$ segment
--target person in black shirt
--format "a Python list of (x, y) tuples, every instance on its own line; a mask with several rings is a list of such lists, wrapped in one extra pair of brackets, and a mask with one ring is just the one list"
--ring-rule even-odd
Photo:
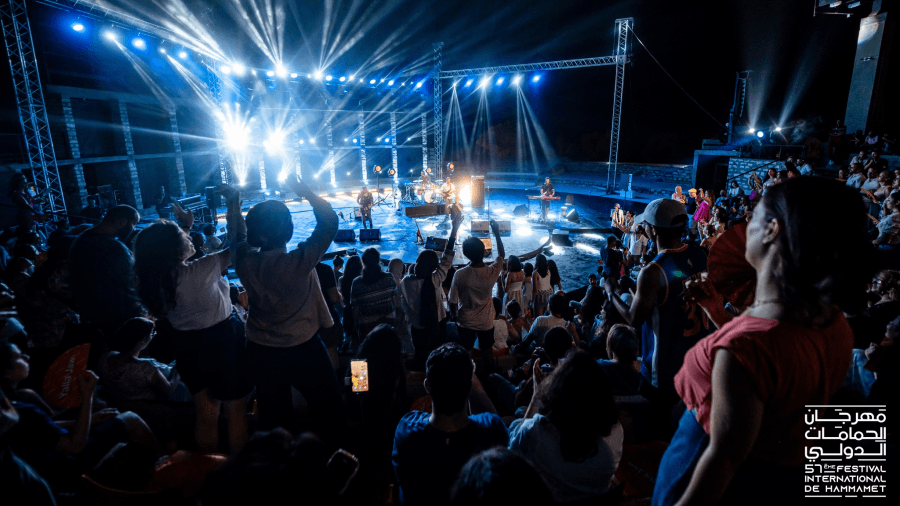
[[(541, 188), (541, 197), (551, 197), (555, 196), (555, 190), (551, 182), (549, 176), (545, 181)], [(549, 212), (550, 204), (550, 200), (541, 200), (541, 219), (546, 220)]]
[(875, 169), (876, 173), (880, 174), (882, 172), (888, 169), (888, 164), (886, 160), (881, 157), (880, 152), (873, 150), (871, 159), (867, 162), (864, 168), (867, 172), (870, 169)]
[[(364, 228), (374, 228), (371, 216), (371, 210), (374, 204), (373, 196), (372, 195), (365, 186), (364, 186), (358, 196), (357, 201), (360, 207), (360, 211)], [(368, 219), (369, 227), (366, 226), (366, 222)]]

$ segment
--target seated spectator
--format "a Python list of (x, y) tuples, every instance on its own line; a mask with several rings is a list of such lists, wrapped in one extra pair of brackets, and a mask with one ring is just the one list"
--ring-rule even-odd
[(531, 318), (535, 317), (532, 312), (533, 292), (533, 284), (534, 264), (528, 262), (523, 265), (523, 272), (525, 276), (525, 280), (522, 287), (523, 294), (522, 311), (522, 315)]
[(522, 315), (522, 308), (517, 301), (513, 300), (508, 302), (506, 307), (507, 321), (507, 332), (511, 341), (517, 343), (521, 341), (523, 335), (528, 333), (531, 327), (532, 320), (526, 316)]
[(363, 265), (362, 275), (353, 281), (351, 288), (351, 302), (356, 328), (356, 332), (360, 339), (364, 338), (370, 331), (380, 324), (394, 325), (396, 320), (396, 310), (400, 305), (400, 297), (397, 285), (392, 274), (382, 271), (380, 253), (374, 248), (367, 248), (361, 258)]
[(710, 249), (714, 243), (717, 237), (717, 231), (715, 226), (710, 223), (702, 227), (701, 231), (701, 235), (702, 239), (700, 245), (701, 249), (702, 248), (708, 253)]
[(344, 317), (342, 322), (345, 334), (343, 344), (339, 347), (338, 352), (344, 354), (352, 354), (352, 350), (359, 341), (356, 331), (356, 326), (353, 314), (353, 307), (351, 303), (351, 293), (353, 281), (361, 275), (363, 267), (360, 256), (354, 255), (348, 258), (346, 262), (344, 272), (338, 282), (342, 299)]
[(800, 174), (805, 176), (812, 174), (812, 166), (804, 158), (799, 158), (797, 164), (798, 170)]
[[(509, 439), (503, 421), (495, 414), (481, 411), (469, 397), (486, 395), (473, 389), (474, 364), (466, 349), (456, 343), (447, 343), (434, 350), (427, 359), (425, 387), (432, 399), (432, 414), (413, 410), (401, 419), (394, 436), (393, 464), (398, 483), (400, 504), (405, 506), (422, 504), (431, 505), (446, 504), (452, 486), (462, 467), (473, 455), (496, 446), (504, 446)], [(469, 401), (471, 415), (467, 415), (467, 400)]]
[(52, 240), (46, 260), (35, 272), (17, 302), (17, 310), (28, 335), (30, 347), (41, 348), (50, 348), (56, 346), (63, 340), (67, 325), (78, 321), (78, 316), (73, 310), (74, 303), (68, 279), (69, 275), (67, 259), (74, 236), (61, 236)]
[[(150, 358), (140, 358), (141, 352), (149, 345), (155, 334), (154, 323), (146, 318), (135, 318), (126, 322), (116, 335), (114, 341), (116, 348), (99, 361), (100, 382), (106, 392), (112, 399), (120, 401), (155, 400), (188, 400), (187, 388), (180, 382), (180, 376), (174, 368)], [(180, 386), (182, 391), (175, 395)]]
[(611, 488), (613, 476), (621, 458), (624, 432), (617, 419), (617, 412), (606, 376), (597, 361), (585, 351), (575, 351), (541, 382), (543, 374), (537, 363), (534, 368), (535, 382), (539, 384), (523, 419), (515, 420), (510, 427), (509, 448), (530, 459), (548, 484), (556, 504), (596, 501)]
[(862, 335), (856, 336), (854, 348), (866, 349), (873, 336), (881, 336), (889, 323), (900, 315), (900, 271), (892, 270), (884, 270), (877, 273), (872, 280), (872, 290), (880, 298), (876, 303), (866, 309), (865, 313), (866, 321)]
[(494, 343), (491, 352), (495, 356), (509, 355), (509, 335), (507, 323), (507, 319), (503, 315), (501, 300), (497, 297), (493, 297), (492, 301), (494, 308)]
[(203, 250), (208, 254), (214, 253), (220, 249), (222, 245), (222, 241), (216, 236), (216, 227), (212, 224), (206, 224), (202, 229), (204, 242), (203, 243)]
[(598, 362), (606, 375), (612, 394), (617, 396), (638, 395), (641, 377), (639, 360), (640, 350), (637, 340), (637, 334), (632, 327), (624, 324), (616, 324), (611, 328), (606, 341), (606, 350), (608, 359), (600, 359)]
[(900, 207), (897, 194), (891, 194), (884, 202), (882, 209), (882, 218), (877, 225), (878, 236), (872, 243), (882, 249), (892, 252), (896, 251), (900, 242)]
[(853, 188), (861, 188), (863, 183), (866, 181), (866, 176), (863, 172), (863, 167), (860, 163), (850, 164), (849, 171), (849, 175), (846, 180), (846, 186)]
[(868, 163), (869, 159), (865, 150), (862, 150), (850, 160), (850, 165), (857, 164), (864, 166)]
[(572, 322), (568, 322), (563, 319), (562, 315), (566, 307), (565, 297), (558, 294), (550, 295), (549, 304), (550, 315), (542, 316), (536, 318), (529, 333), (525, 336), (520, 344), (516, 346), (515, 353), (519, 355), (529, 355), (534, 347), (540, 346), (544, 346), (544, 336), (549, 330), (555, 327), (561, 327), (567, 330), (573, 337), (578, 335)]
[(20, 416), (2, 389), (0, 389), (0, 478), (2, 484), (4, 500), (12, 504), (24, 504), (40, 506), (55, 506), (56, 504), (52, 491), (45, 481), (34, 469), (21, 459), (10, 449), (8, 439), (3, 436), (20, 422)]
[(519, 505), (530, 504), (548, 505), (553, 503), (553, 498), (544, 480), (536, 471), (531, 463), (517, 453), (504, 448), (495, 448), (481, 453), (471, 458), (461, 471), (459, 477), (453, 487), (450, 499), (450, 506), (493, 506), (503, 504)]
[(93, 413), (94, 391), (98, 377), (90, 369), (77, 379), (81, 403), (74, 421), (57, 422), (52, 419), (53, 411), (44, 399), (31, 390), (19, 389), (19, 384), (27, 379), (30, 371), (28, 355), (21, 352), (17, 346), (6, 341), (0, 341), (0, 386), (20, 416), (20, 422), (7, 433), (0, 445), (5, 445), (52, 483), (67, 483), (91, 469), (117, 443), (135, 440), (158, 452), (158, 445), (151, 431), (140, 417), (130, 412), (120, 413), (112, 408)]

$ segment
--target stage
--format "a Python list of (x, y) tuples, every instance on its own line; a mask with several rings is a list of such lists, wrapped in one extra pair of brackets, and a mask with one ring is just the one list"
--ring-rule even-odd
[[(608, 215), (615, 202), (639, 213), (645, 204), (624, 201), (615, 196), (607, 196), (573, 194), (574, 206), (580, 216), (580, 223), (569, 222), (558, 216), (560, 207), (565, 205), (567, 193), (557, 193), (561, 198), (551, 203), (550, 220), (546, 223), (539, 222), (540, 204), (536, 201), (530, 202), (530, 216), (514, 216), (515, 207), (528, 204), (526, 195), (537, 195), (537, 190), (523, 189), (492, 189), (488, 192), (484, 209), (474, 209), (469, 205), (464, 206), (464, 221), (460, 228), (458, 239), (460, 243), (470, 236), (495, 240), (491, 234), (472, 232), (472, 221), (493, 219), (499, 222), (509, 222), (509, 230), (501, 235), (507, 255), (524, 255), (543, 248), (544, 254), (557, 262), (565, 291), (584, 285), (588, 274), (596, 271), (600, 250), (605, 247), (605, 238), (611, 234)], [(417, 224), (423, 238), (448, 238), (450, 229), (450, 221), (443, 216), (407, 217), (404, 209), (410, 205), (394, 201), (390, 196), (372, 210), (374, 227), (381, 230), (381, 241), (360, 242), (358, 236), (363, 223), (353, 219), (353, 211), (356, 206), (355, 193), (337, 191), (324, 197), (337, 212), (343, 215), (339, 228), (353, 230), (354, 240), (347, 242), (335, 242), (330, 245), (326, 258), (354, 250), (360, 253), (366, 248), (373, 247), (380, 251), (384, 260), (399, 258), (406, 263), (413, 263), (425, 246), (416, 244)], [(309, 203), (293, 200), (290, 193), (285, 201), (294, 218), (294, 233), (287, 247), (292, 248), (308, 237), (316, 223)], [(547, 243), (553, 229), (569, 235), (569, 245)], [(245, 198), (244, 211), (267, 196)], [(467, 262), (461, 252), (461, 246), (457, 245), (455, 264), (462, 265)], [(489, 258), (494, 259), (498, 251), (494, 243)], [(220, 213), (219, 228), (224, 227), (224, 215)], [(273, 191), (268, 198), (276, 198)]]

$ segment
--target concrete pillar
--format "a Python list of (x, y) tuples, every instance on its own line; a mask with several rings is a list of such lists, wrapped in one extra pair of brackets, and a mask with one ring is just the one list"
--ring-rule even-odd
[(362, 178), (365, 186), (368, 184), (367, 169), (366, 145), (365, 117), (364, 112), (359, 112), (358, 117), (360, 137), (360, 148), (361, 164)]
[[(74, 117), (71, 102), (71, 98), (67, 95), (62, 95), (62, 106), (67, 133), (67, 138), (69, 145), (72, 159), (77, 159), (81, 158), (79, 143), (77, 137)], [(88, 194), (84, 177), (83, 166), (81, 163), (77, 163), (72, 166), (72, 174), (77, 185), (79, 210), (86, 207)]]
[(184, 171), (183, 157), (180, 142), (180, 134), (178, 128), (176, 112), (176, 107), (171, 103), (168, 108), (170, 122), (170, 126), (175, 154), (175, 162), (180, 192), (182, 196), (187, 193)]
[(391, 145), (392, 163), (395, 173), (393, 178), (394, 180), (394, 184), (398, 184), (399, 174), (397, 143), (397, 134), (396, 113), (392, 112), (390, 113), (391, 131)]
[(865, 134), (869, 128), (882, 129), (885, 121), (883, 109), (885, 95), (890, 91), (886, 89), (887, 81), (888, 65), (891, 41), (884, 39), (888, 13), (874, 13), (861, 19), (856, 52), (844, 123), (849, 134), (861, 129)]
[(128, 165), (134, 198), (135, 207), (140, 211), (144, 208), (141, 194), (139, 177), (134, 158), (135, 153), (132, 139), (126, 101), (118, 99), (120, 117), (123, 133), (126, 152), (128, 156)]

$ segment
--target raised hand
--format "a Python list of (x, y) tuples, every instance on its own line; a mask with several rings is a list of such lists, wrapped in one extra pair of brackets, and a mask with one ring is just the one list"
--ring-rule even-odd
[(217, 190), (227, 201), (231, 201), (238, 198), (240, 194), (238, 190), (232, 186), (224, 184), (217, 185)]

